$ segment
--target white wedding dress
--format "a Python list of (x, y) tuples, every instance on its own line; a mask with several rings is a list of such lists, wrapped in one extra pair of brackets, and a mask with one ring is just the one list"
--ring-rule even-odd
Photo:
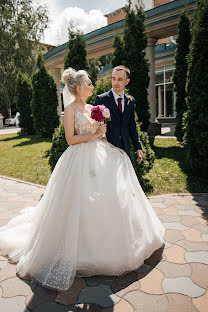
[[(94, 139), (84, 143), (69, 146), (59, 159), (47, 185), (44, 195), (36, 207), (30, 207), (22, 210), (19, 216), (15, 217), (5, 226), (0, 229), (0, 254), (9, 256), (12, 262), (17, 262), (17, 272), (23, 275), (27, 273), (33, 278), (37, 280), (44, 286), (61, 290), (67, 290), (73, 282), (75, 276), (110, 275), (120, 275), (136, 269), (141, 266), (144, 262), (154, 251), (162, 246), (165, 230), (144, 193), (140, 185), (128, 156), (119, 152), (117, 148), (113, 148), (106, 142), (98, 139)], [(75, 130), (77, 134), (84, 134), (96, 131), (99, 124), (87, 115), (77, 112), (75, 119)]]

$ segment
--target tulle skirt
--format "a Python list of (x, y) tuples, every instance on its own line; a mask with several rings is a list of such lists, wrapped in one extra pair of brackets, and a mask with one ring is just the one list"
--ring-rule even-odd
[(150, 255), (163, 244), (165, 230), (144, 193), (137, 178), (129, 158), (126, 154), (122, 154), (116, 149), (111, 147), (107, 142), (96, 139), (85, 143), (69, 146), (59, 159), (47, 185), (44, 195), (36, 207), (29, 207), (21, 210), (20, 215), (14, 218), (5, 226), (0, 229), (0, 254), (9, 256), (12, 262), (17, 262), (17, 272), (21, 274), (28, 274), (44, 286), (60, 290), (67, 290), (71, 285), (76, 275), (80, 276), (103, 275), (120, 275), (139, 268)]

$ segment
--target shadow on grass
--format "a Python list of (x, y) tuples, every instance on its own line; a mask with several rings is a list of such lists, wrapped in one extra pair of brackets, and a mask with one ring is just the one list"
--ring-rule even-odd
[(150, 140), (151, 148), (155, 151), (155, 155), (156, 159), (168, 158), (177, 161), (182, 171), (186, 174), (187, 178), (187, 186), (189, 193), (193, 193), (194, 199), (194, 200), (198, 206), (202, 209), (202, 214), (204, 218), (208, 221), (208, 195), (205, 194), (201, 195), (196, 193), (207, 193), (208, 191), (208, 179), (206, 179), (193, 175), (193, 174), (190, 170), (185, 149), (179, 146), (165, 147), (159, 147), (154, 145), (155, 138), (151, 136)]
[(52, 139), (50, 138), (44, 138), (40, 136), (34, 135), (29, 135), (17, 134), (16, 136), (8, 137), (9, 138), (0, 139), (0, 142), (7, 142), (12, 141), (25, 139), (27, 141), (24, 141), (18, 144), (14, 145), (14, 147), (19, 147), (29, 145), (36, 144), (42, 142), (52, 142)]

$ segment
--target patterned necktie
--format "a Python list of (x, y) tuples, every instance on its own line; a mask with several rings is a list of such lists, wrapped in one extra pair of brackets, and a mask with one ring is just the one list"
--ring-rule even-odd
[(121, 103), (122, 99), (121, 97), (117, 99), (118, 101), (118, 107), (121, 113), (122, 113), (122, 101)]

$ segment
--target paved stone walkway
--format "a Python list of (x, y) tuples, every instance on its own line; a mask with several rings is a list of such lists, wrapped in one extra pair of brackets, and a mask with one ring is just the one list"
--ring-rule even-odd
[[(165, 247), (154, 253), (141, 268), (124, 276), (118, 277), (108, 277), (96, 276), (83, 279), (77, 278), (71, 288), (67, 291), (59, 294), (55, 291), (43, 288), (35, 282), (27, 282), (16, 277), (15, 265), (9, 263), (5, 257), (0, 256), (0, 312), (64, 312), (68, 311), (115, 312), (204, 312), (208, 312), (208, 194), (173, 194), (167, 195), (153, 196), (149, 198), (156, 212), (166, 229), (165, 242)], [(44, 191), (44, 187), (16, 180), (0, 177), (0, 226), (7, 224), (8, 220), (17, 215), (19, 210), (30, 205), (36, 205)]]

